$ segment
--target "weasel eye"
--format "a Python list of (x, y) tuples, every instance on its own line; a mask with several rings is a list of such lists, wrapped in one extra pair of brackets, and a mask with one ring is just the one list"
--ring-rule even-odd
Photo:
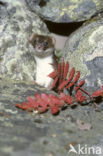
[(38, 43), (37, 42), (36, 38), (34, 41), (34, 44)]
[(46, 41), (44, 41), (43, 44), (46, 48), (48, 46), (48, 42)]

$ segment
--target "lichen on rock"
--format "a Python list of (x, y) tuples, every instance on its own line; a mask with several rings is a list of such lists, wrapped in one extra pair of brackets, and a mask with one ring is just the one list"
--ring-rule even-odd
[[(101, 86), (102, 83), (103, 85), (103, 67), (102, 69), (103, 63), (103, 25), (103, 20), (102, 18), (100, 19), (96, 19), (96, 20), (86, 24), (74, 32), (69, 38), (65, 45), (63, 52), (63, 57), (70, 62), (72, 66), (76, 67), (76, 70), (81, 72), (81, 78), (86, 79), (87, 85), (93, 87), (94, 85), (97, 86)], [(99, 79), (99, 84), (98, 82)], [(101, 80), (101, 84), (100, 82)]]
[(48, 28), (47, 30), (46, 26), (40, 19), (37, 15), (29, 11), (25, 4), (19, 1), (15, 0), (11, 1), (12, 0), (7, 1), (5, 0), (5, 9), (6, 9), (8, 14), (7, 14), (6, 18), (2, 18), (0, 28), (0, 48), (1, 46), (0, 53), (0, 76), (5, 77), (9, 77), (16, 80), (30, 80), (28, 81), (34, 80), (35, 70), (35, 63), (32, 52), (33, 52), (33, 50), (29, 43), (29, 39), (33, 32), (44, 33), (48, 33)]
[(89, 19), (93, 16), (97, 14), (103, 10), (103, 4), (102, 0), (48, 0), (41, 0), (37, 1), (31, 0), (26, 0), (27, 4), (31, 10), (35, 12), (40, 16), (47, 20), (58, 23), (66, 23), (75, 22), (84, 21)]

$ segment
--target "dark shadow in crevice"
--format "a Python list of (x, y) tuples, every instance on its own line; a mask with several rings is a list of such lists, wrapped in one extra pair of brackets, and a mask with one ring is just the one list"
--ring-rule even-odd
[(1, 1), (0, 1), (0, 5), (3, 5), (4, 7), (5, 3)]
[(41, 0), (39, 4), (39, 5), (41, 8), (47, 5), (46, 4), (47, 2), (45, 0)]
[(54, 33), (59, 35), (68, 36), (77, 29), (81, 26), (82, 26), (83, 22), (73, 23), (56, 23), (49, 21), (46, 20), (44, 21), (48, 28), (51, 33)]

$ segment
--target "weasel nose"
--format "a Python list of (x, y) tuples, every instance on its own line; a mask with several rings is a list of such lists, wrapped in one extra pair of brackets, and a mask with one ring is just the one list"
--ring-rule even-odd
[(42, 48), (42, 45), (38, 45), (37, 48), (40, 49)]
[(38, 46), (38, 50), (39, 49), (42, 47)]

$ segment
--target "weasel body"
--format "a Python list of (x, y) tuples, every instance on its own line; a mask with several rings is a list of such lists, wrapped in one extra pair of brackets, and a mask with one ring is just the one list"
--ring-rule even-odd
[(52, 56), (49, 56), (45, 58), (40, 59), (42, 58), (35, 57), (36, 63), (37, 63), (36, 76), (36, 82), (41, 85), (45, 87), (50, 87), (50, 84), (54, 81), (49, 77), (48, 76), (54, 69), (50, 63), (54, 64), (53, 63), (53, 59)]
[(55, 60), (54, 59), (54, 39), (53, 41), (52, 37), (48, 36), (38, 35), (39, 34), (35, 34), (31, 37), (30, 42), (34, 48), (34, 56), (36, 63), (37, 67), (36, 68), (36, 82), (40, 85), (46, 87), (50, 87), (50, 86), (53, 81), (50, 77), (48, 77), (49, 74), (54, 71), (54, 68), (52, 64), (54, 64)]

